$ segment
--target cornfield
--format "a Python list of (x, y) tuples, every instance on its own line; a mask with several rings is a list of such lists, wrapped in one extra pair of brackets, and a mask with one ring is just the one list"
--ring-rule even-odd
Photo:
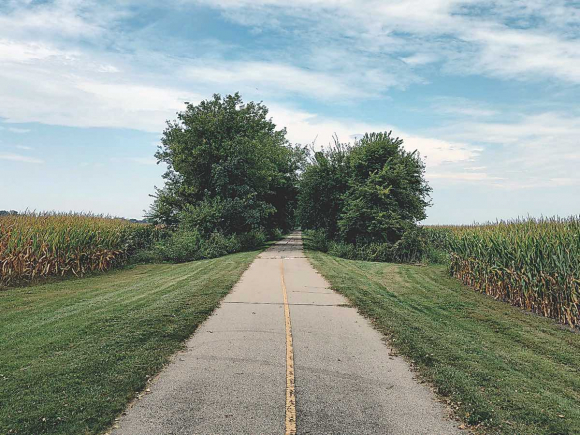
[(91, 215), (44, 213), (0, 216), (0, 287), (30, 281), (50, 276), (82, 275), (88, 272), (105, 271), (123, 262), (142, 233), (147, 232), (149, 226), (131, 223), (125, 220)]
[(467, 285), (496, 298), (572, 326), (580, 326), (580, 216), (568, 218), (523, 219), (511, 221), (502, 221), (492, 224), (460, 226), (428, 227), (430, 241), (435, 247), (446, 250), (450, 256), (450, 273)]

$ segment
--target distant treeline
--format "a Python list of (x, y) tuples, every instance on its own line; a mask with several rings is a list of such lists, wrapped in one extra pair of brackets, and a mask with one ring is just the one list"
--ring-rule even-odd
[(186, 259), (183, 240), (231, 237), (256, 238), (272, 237), (297, 226), (318, 231), (310, 239), (310, 246), (325, 250), (329, 247), (333, 252), (343, 256), (380, 260), (413, 261), (424, 255), (416, 223), (424, 218), (430, 190), (424, 178), (424, 166), (419, 154), (404, 150), (402, 140), (386, 132), (367, 134), (353, 145), (338, 143), (320, 151), (289, 143), (286, 138), (286, 129), (276, 129), (264, 104), (251, 102), (244, 104), (239, 94), (222, 97), (218, 95), (196, 106), (189, 104), (165, 130), (156, 158), (169, 166), (164, 176), (166, 186), (156, 190), (155, 201), (147, 217), (153, 222), (163, 224), (175, 230), (168, 244), (174, 246), (175, 258)]
[(54, 275), (81, 275), (88, 271), (103, 271), (130, 261), (164, 261), (181, 262), (213, 257), (262, 246), (266, 240), (280, 238), (286, 231), (299, 227), (316, 231), (309, 234), (310, 246), (346, 257), (386, 261), (415, 261), (425, 254), (417, 222), (424, 218), (430, 190), (423, 176), (424, 166), (418, 154), (404, 150), (402, 140), (387, 133), (371, 133), (352, 144), (338, 143), (320, 151), (289, 143), (285, 129), (279, 129), (268, 116), (268, 108), (261, 103), (246, 102), (237, 94), (224, 96), (217, 95), (196, 105), (188, 103), (175, 120), (167, 123), (156, 158), (167, 166), (162, 187), (155, 190), (153, 203), (144, 220), (66, 213), (18, 213), (14, 211), (0, 211), (0, 259), (3, 263), (1, 281), (7, 284)]

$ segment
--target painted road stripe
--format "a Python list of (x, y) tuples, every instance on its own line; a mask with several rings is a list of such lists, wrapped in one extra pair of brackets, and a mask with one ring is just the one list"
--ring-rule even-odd
[(280, 262), (280, 267), (281, 281), (283, 294), (286, 334), (286, 403), (285, 426), (285, 435), (296, 435), (296, 408), (295, 389), (294, 366), (294, 359), (290, 313), (284, 276), (284, 268), (283, 259)]

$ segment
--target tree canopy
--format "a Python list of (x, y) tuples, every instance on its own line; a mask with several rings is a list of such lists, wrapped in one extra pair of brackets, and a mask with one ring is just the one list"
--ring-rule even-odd
[(418, 222), (426, 217), (430, 189), (424, 177), (425, 167), (418, 153), (405, 150), (402, 139), (393, 137), (390, 132), (366, 134), (353, 144), (341, 144), (336, 138), (334, 146), (317, 151), (290, 144), (286, 138), (286, 130), (277, 128), (268, 115), (268, 109), (261, 103), (244, 103), (238, 93), (224, 97), (217, 95), (196, 105), (187, 103), (185, 110), (178, 113), (176, 120), (168, 122), (156, 155), (158, 162), (167, 164), (164, 187), (156, 190), (155, 199), (149, 215), (150, 220), (178, 229), (180, 234), (187, 234), (187, 240), (236, 240), (241, 247), (249, 234), (289, 230), (298, 224), (305, 229), (314, 229), (331, 241), (354, 247), (382, 245), (380, 249), (388, 253), (392, 247), (415, 242), (414, 233)]
[(300, 223), (305, 228), (326, 230), (330, 238), (349, 243), (394, 243), (401, 239), (404, 233), (426, 217), (425, 209), (429, 204), (430, 189), (424, 178), (424, 165), (418, 153), (404, 150), (402, 139), (392, 137), (391, 132), (366, 134), (352, 146), (338, 143), (328, 149), (314, 153), (301, 179), (298, 209)]
[(278, 129), (268, 116), (268, 110), (263, 104), (251, 102), (245, 105), (238, 93), (222, 97), (217, 94), (197, 105), (187, 104), (185, 110), (177, 114), (177, 120), (167, 123), (156, 158), (167, 165), (168, 169), (164, 175), (165, 187), (156, 191), (155, 200), (149, 215), (152, 220), (170, 225), (181, 225), (207, 234), (217, 231), (227, 234), (239, 234), (258, 229), (290, 229), (294, 224), (294, 212), (297, 193), (298, 169), (304, 159), (304, 150), (290, 145), (286, 139), (286, 129)]

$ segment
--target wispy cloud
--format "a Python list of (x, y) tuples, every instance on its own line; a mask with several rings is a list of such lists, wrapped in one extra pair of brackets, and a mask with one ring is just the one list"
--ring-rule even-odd
[(432, 99), (430, 110), (436, 113), (441, 114), (478, 118), (485, 118), (497, 115), (501, 112), (489, 106), (489, 104), (474, 101), (466, 98), (456, 97), (449, 97), (441, 96)]
[(44, 161), (39, 159), (21, 155), (17, 154), (7, 153), (0, 153), (0, 160), (5, 160), (18, 162), (29, 163), (39, 164), (44, 163)]
[[(554, 186), (567, 186), (578, 184), (577, 167), (580, 162), (580, 117), (569, 113), (546, 112), (532, 115), (522, 115), (510, 122), (487, 122), (483, 121), (473, 122), (459, 119), (445, 127), (432, 130), (431, 134), (452, 141), (462, 141), (480, 146), (483, 151), (480, 157), (488, 160), (487, 171), (504, 180), (494, 185), (510, 188), (524, 188)], [(478, 167), (469, 169), (476, 171)], [(484, 181), (493, 179), (488, 177)]]
[(352, 141), (353, 137), (365, 132), (372, 132), (393, 131), (393, 135), (402, 137), (406, 148), (410, 151), (417, 150), (426, 161), (429, 168), (434, 168), (445, 164), (475, 161), (482, 151), (482, 147), (472, 145), (468, 142), (448, 140), (410, 133), (389, 124), (375, 124), (363, 123), (352, 119), (319, 117), (315, 114), (274, 105), (271, 109), (272, 118), (278, 125), (287, 127), (289, 139), (293, 142), (305, 144), (310, 144), (314, 143), (316, 149), (333, 142), (332, 139), (335, 134), (342, 143)]
[[(412, 84), (429, 82), (421, 73), (421, 68), (437, 64), (448, 74), (479, 74), (523, 80), (536, 80), (542, 77), (580, 84), (580, 47), (573, 35), (579, 21), (577, 11), (565, 2), (557, 0), (557, 7), (547, 7), (550, 0), (536, 0), (535, 7), (520, 2), (476, 0), (405, 0), (398, 2), (371, 0), (297, 0), (289, 4), (280, 0), (170, 0), (165, 7), (180, 14), (193, 4), (217, 9), (228, 19), (249, 27), (268, 29), (288, 43), (280, 47), (260, 49), (236, 59), (226, 58), (210, 51), (198, 57), (179, 59), (136, 43), (139, 39), (129, 31), (119, 34), (117, 24), (150, 7), (148, 2), (121, 0), (105, 4), (92, 0), (56, 0), (48, 3), (11, 2), (0, 17), (4, 37), (0, 41), (0, 55), (3, 65), (0, 75), (0, 115), (14, 121), (35, 121), (63, 125), (125, 127), (156, 131), (163, 129), (163, 122), (180, 108), (183, 100), (198, 101), (216, 90), (226, 92), (238, 90), (258, 98), (299, 98), (315, 100), (359, 101), (383, 98), (393, 88), (404, 89)], [(475, 117), (493, 116), (494, 108), (448, 104), (438, 107), (443, 112)], [(166, 70), (171, 72), (172, 84), (166, 85)]]
[(344, 98), (362, 96), (370, 97), (370, 93), (366, 92), (361, 86), (357, 86), (349, 82), (347, 77), (324, 72), (318, 72), (290, 65), (270, 62), (258, 62), (252, 61), (234, 62), (225, 60), (220, 62), (203, 62), (203, 64), (192, 66), (185, 68), (185, 73), (198, 83), (210, 84), (220, 86), (227, 83), (233, 89), (259, 91), (270, 96), (274, 95), (295, 94), (319, 98)]
[(502, 180), (502, 177), (493, 177), (486, 173), (482, 172), (432, 172), (427, 176), (431, 179), (442, 179), (458, 181), (477, 181)]
[(30, 132), (31, 131), (30, 129), (26, 129), (13, 127), (11, 127), (7, 128), (8, 131), (19, 134), (25, 134)]
[(405, 0), (394, 2), (386, 2), (379, 0), (322, 0), (318, 1), (296, 0), (289, 4), (281, 0), (199, 0), (204, 4), (221, 10), (230, 19), (247, 26), (273, 26), (284, 29), (284, 22), (295, 22), (284, 17), (300, 18), (304, 20), (304, 32), (308, 35), (315, 34), (318, 43), (326, 45), (340, 44), (343, 38), (358, 45), (361, 52), (380, 52), (401, 58), (407, 65), (420, 66), (439, 60), (446, 66), (445, 71), (450, 74), (484, 74), (501, 77), (536, 80), (538, 76), (554, 78), (580, 84), (580, 72), (576, 66), (580, 63), (580, 47), (574, 35), (580, 20), (578, 9), (572, 4), (563, 0), (536, 0), (532, 6), (524, 2), (505, 0), (491, 2), (484, 0)]

